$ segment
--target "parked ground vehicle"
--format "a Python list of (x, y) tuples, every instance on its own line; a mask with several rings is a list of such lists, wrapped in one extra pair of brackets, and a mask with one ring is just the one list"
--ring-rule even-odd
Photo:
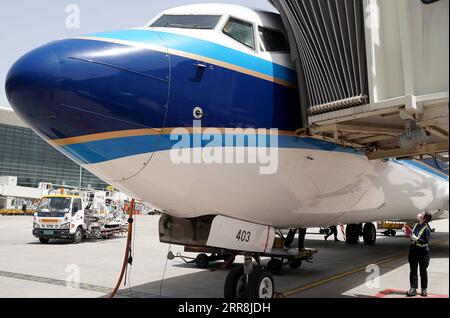
[(109, 213), (107, 209), (101, 211), (90, 202), (84, 195), (60, 194), (55, 194), (42, 197), (37, 207), (33, 222), (33, 235), (38, 238), (42, 244), (48, 243), (52, 239), (67, 239), (71, 240), (75, 243), (80, 243), (85, 238), (110, 238), (115, 235), (126, 231), (126, 220), (122, 213), (117, 212), (113, 213)]
[(388, 236), (396, 236), (397, 232), (397, 230), (401, 231), (405, 225), (407, 225), (411, 226), (411, 224), (408, 224), (404, 222), (388, 221), (380, 221), (378, 222), (377, 223), (377, 229), (382, 231), (383, 235)]

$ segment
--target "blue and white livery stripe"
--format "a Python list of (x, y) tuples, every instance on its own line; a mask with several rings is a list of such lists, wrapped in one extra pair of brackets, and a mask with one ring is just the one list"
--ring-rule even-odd
[(160, 42), (162, 37), (167, 49), (185, 52), (197, 56), (199, 59), (206, 58), (222, 62), (255, 72), (284, 81), (292, 85), (296, 85), (297, 81), (297, 75), (296, 70), (260, 58), (240, 51), (211, 42), (184, 35), (150, 30), (136, 29), (123, 30), (92, 34), (86, 36), (81, 38), (90, 38), (101, 39), (114, 42), (118, 41), (134, 43), (142, 45), (152, 45), (156, 42)]
[(415, 160), (393, 160), (396, 162), (402, 164), (415, 170), (445, 181), (449, 181), (449, 175), (444, 172), (438, 170), (432, 167), (426, 163)]

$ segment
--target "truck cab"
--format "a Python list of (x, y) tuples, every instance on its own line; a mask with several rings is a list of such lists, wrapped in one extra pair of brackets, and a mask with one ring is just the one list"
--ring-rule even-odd
[(69, 239), (78, 244), (83, 238), (83, 234), (85, 230), (85, 204), (83, 198), (77, 195), (58, 194), (60, 195), (49, 195), (42, 198), (37, 206), (36, 213), (34, 214), (33, 227), (33, 235), (39, 239), (41, 243), (45, 244), (49, 242), (50, 239)]

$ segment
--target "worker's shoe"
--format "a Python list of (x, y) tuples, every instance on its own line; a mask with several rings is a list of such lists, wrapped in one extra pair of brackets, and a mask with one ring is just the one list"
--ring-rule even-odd
[(421, 292), (421, 296), (423, 297), (427, 297), (428, 296), (427, 289), (422, 289)]
[(407, 297), (412, 297), (417, 296), (417, 292), (415, 288), (411, 288), (406, 294)]
[(328, 236), (324, 236), (325, 241), (327, 242), (328, 238)]

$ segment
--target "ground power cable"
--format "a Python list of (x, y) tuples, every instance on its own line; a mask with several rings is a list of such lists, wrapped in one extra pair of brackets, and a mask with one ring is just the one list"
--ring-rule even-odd
[(135, 201), (136, 200), (132, 199), (129, 210), (128, 227), (127, 239), (125, 253), (121, 271), (119, 278), (113, 291), (110, 295), (109, 298), (114, 298), (116, 295), (119, 289), (121, 283), (123, 279), (128, 266), (128, 264), (132, 265), (131, 247), (133, 231), (133, 226), (135, 205)]
[[(129, 263), (130, 266), (128, 271), (127, 274), (129, 276), (125, 276), (125, 280), (124, 284), (125, 286), (127, 281), (131, 297), (134, 297), (134, 292), (132, 286), (131, 278), (133, 267), (131, 263)], [(137, 224), (137, 219), (135, 216), (134, 221), (134, 230), (132, 236), (131, 250), (130, 253), (131, 260), (134, 260), (135, 250), (135, 244)]]
[(173, 227), (171, 224), (170, 229), (170, 234), (171, 241), (168, 247), (168, 249), (166, 257), (165, 264), (162, 275), (161, 280), (159, 293), (159, 297), (162, 298), (162, 293), (164, 282), (166, 272), (168, 264), (169, 258), (169, 254), (171, 253), (173, 236)]

